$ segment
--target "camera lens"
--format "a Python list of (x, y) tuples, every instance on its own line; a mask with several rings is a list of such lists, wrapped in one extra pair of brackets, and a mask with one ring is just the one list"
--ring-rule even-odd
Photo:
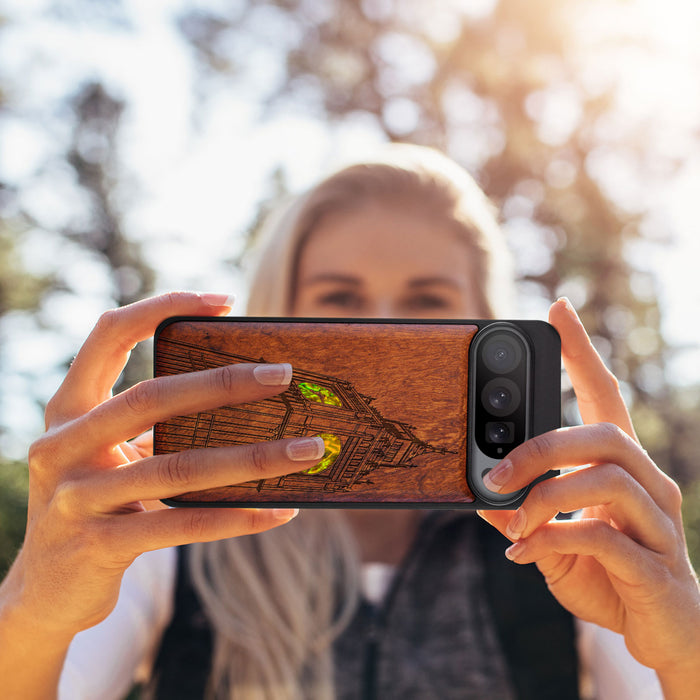
[(482, 404), (489, 414), (501, 417), (511, 414), (516, 411), (521, 402), (521, 392), (516, 383), (506, 377), (497, 377), (486, 383), (481, 393), (481, 398)]
[(496, 373), (503, 374), (510, 372), (516, 368), (520, 362), (522, 357), (522, 350), (519, 342), (513, 337), (500, 332), (486, 341), (482, 354), (483, 360), (488, 369)]
[(502, 410), (510, 405), (512, 397), (511, 393), (505, 387), (498, 387), (489, 394), (489, 402), (492, 407), (497, 410)]
[(512, 443), (514, 439), (514, 424), (511, 422), (490, 422), (486, 424), (486, 438), (487, 442), (492, 443), (503, 444)]

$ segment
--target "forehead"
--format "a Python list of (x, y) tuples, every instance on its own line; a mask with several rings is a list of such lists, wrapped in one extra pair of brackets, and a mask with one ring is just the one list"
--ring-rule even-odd
[(459, 275), (468, 276), (471, 253), (468, 242), (455, 223), (432, 216), (409, 203), (407, 206), (371, 204), (356, 210), (327, 214), (317, 223), (300, 252), (299, 263), (299, 275), (302, 281), (305, 274), (323, 268), (332, 268), (357, 272), (383, 267), (385, 275), (388, 271), (421, 274), (459, 270)]

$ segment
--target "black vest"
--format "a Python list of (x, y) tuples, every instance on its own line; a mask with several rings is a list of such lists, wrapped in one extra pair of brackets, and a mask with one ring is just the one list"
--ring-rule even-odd
[[(494, 691), (478, 691), (478, 698), (501, 698), (497, 687), (509, 686), (509, 695), (521, 700), (578, 700), (578, 678), (573, 619), (551, 595), (535, 565), (515, 565), (502, 554), (510, 542), (475, 515), (456, 512), (436, 512), (428, 516), (383, 608), (361, 605), (348, 628), (335, 644), (337, 697), (371, 700), (393, 697), (424, 699), (476, 697), (467, 693), (466, 686), (472, 663), (487, 665), (484, 674), (501, 672), (508, 677), (494, 684)], [(154, 698), (191, 700), (203, 697), (210, 668), (213, 644), (211, 628), (189, 577), (186, 546), (180, 549), (173, 618), (165, 633), (156, 661), (150, 692)], [(496, 653), (485, 652), (478, 662), (459, 646), (464, 642), (461, 615), (474, 616), (475, 598), (483, 597), (483, 628), (494, 629)], [(466, 547), (474, 544), (479, 565), (461, 562)], [(431, 627), (437, 627), (436, 638), (431, 640)], [(475, 645), (473, 637), (462, 646)], [(480, 569), (477, 578), (469, 571)]]

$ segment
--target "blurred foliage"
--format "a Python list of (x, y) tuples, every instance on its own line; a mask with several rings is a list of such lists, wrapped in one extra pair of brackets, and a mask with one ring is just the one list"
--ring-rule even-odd
[(12, 462), (0, 461), (0, 579), (2, 578), (16, 555), (24, 535), (26, 523), (28, 477), (26, 464), (19, 462)]
[[(114, 97), (102, 83), (90, 81), (71, 97), (70, 106), (73, 116), (73, 131), (65, 157), (74, 171), (80, 186), (87, 195), (90, 203), (90, 217), (76, 226), (66, 227), (62, 233), (65, 237), (98, 254), (105, 263), (106, 271), (112, 278), (116, 306), (124, 306), (148, 295), (154, 288), (155, 272), (142, 256), (140, 244), (125, 235), (123, 222), (126, 206), (119, 196), (119, 190), (125, 186), (119, 164), (118, 139), (120, 120), (126, 105), (122, 100)], [(151, 369), (150, 350), (144, 345), (139, 345), (135, 349), (116, 389), (131, 385), (150, 375)]]
[(22, 267), (18, 250), (18, 243), (22, 237), (22, 231), (17, 229), (11, 221), (4, 221), (0, 219), (0, 316), (12, 310), (19, 310), (28, 311), (35, 310), (42, 296), (53, 287), (53, 281), (48, 277), (41, 277), (27, 273)]
[(683, 516), (688, 548), (695, 571), (700, 571), (700, 479), (691, 484), (684, 489)]

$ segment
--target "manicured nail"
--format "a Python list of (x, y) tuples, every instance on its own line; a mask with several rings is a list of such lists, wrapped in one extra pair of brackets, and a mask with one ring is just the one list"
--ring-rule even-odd
[(519, 540), (527, 524), (527, 516), (522, 508), (516, 511), (506, 528), (506, 533), (508, 537), (514, 540)]
[(557, 301), (563, 302), (567, 311), (575, 318), (578, 320), (578, 315), (571, 302), (566, 296), (561, 296)]
[(510, 546), (505, 550), (505, 557), (512, 561), (515, 561), (525, 553), (526, 548), (526, 544), (522, 541), (518, 541)]
[(235, 302), (235, 296), (233, 295), (210, 293), (200, 293), (199, 296), (202, 301), (209, 306), (218, 307), (227, 307), (232, 308)]
[(508, 460), (504, 460), (500, 464), (485, 475), (483, 481), (486, 488), (494, 492), (500, 492), (502, 487), (508, 482), (512, 474), (513, 468), (512, 463)]
[(286, 446), (286, 451), (289, 458), (294, 461), (320, 460), (323, 456), (325, 452), (325, 444), (322, 438), (317, 436), (298, 438), (288, 442)]
[(288, 363), (281, 363), (279, 364), (264, 364), (258, 365), (254, 368), (253, 372), (256, 379), (260, 384), (267, 386), (281, 386), (289, 384), (292, 377), (292, 366)]
[(299, 512), (299, 509), (293, 508), (274, 508), (273, 511), (273, 517), (278, 520), (285, 522), (290, 520), (297, 516)]

